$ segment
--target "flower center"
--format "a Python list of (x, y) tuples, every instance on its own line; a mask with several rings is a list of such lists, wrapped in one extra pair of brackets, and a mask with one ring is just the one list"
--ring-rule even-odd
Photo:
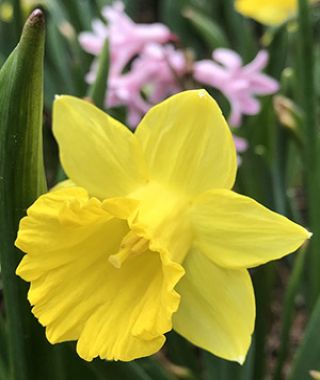
[(122, 240), (120, 246), (119, 251), (115, 254), (109, 256), (108, 260), (115, 268), (120, 269), (123, 263), (127, 260), (129, 256), (134, 257), (139, 255), (147, 251), (149, 247), (149, 241), (139, 236), (132, 231), (129, 231)]

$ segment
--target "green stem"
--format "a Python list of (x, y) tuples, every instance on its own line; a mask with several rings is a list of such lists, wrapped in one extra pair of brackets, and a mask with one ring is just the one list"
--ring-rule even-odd
[(271, 142), (270, 143), (270, 149), (272, 153), (271, 158), (271, 171), (273, 192), (274, 202), (274, 209), (279, 213), (285, 215), (287, 214), (287, 208), (285, 185), (286, 181), (285, 170), (285, 162), (287, 150), (287, 142), (285, 138), (285, 133), (284, 129), (278, 123), (276, 119), (273, 110), (269, 117), (269, 130)]
[(305, 251), (301, 250), (297, 255), (295, 259), (293, 271), (290, 278), (285, 296), (284, 305), (284, 309), (282, 321), (282, 325), (280, 343), (280, 347), (277, 360), (276, 368), (274, 373), (273, 380), (282, 380), (282, 371), (285, 360), (288, 352), (289, 342), (289, 336), (293, 318), (295, 305), (295, 299), (300, 285), (304, 267), (305, 259)]
[(253, 278), (256, 295), (257, 309), (256, 325), (254, 337), (255, 341), (254, 364), (254, 369), (253, 380), (259, 380), (263, 379), (265, 375), (266, 365), (265, 348), (267, 331), (269, 327), (270, 313), (271, 291), (273, 287), (275, 279), (275, 270), (274, 263), (270, 263), (261, 268), (257, 268)]
[[(9, 326), (10, 330), (8, 336), (8, 340), (10, 356), (10, 365), (12, 373), (12, 379), (17, 380), (28, 380), (28, 368), (26, 354), (27, 351), (23, 340), (24, 332), (22, 317), (25, 308), (21, 306), (20, 302), (21, 296), (21, 285), (15, 277), (15, 269), (18, 263), (18, 256), (16, 250), (12, 248), (9, 244), (2, 244), (2, 250), (6, 252), (6, 255), (1, 255), (1, 263), (3, 280), (3, 284), (5, 295), (5, 302), (6, 316), (9, 322)], [(13, 241), (15, 237), (11, 234), (8, 238)]]
[(320, 257), (319, 253), (320, 247), (320, 199), (319, 195), (320, 191), (320, 173), (318, 153), (318, 140), (316, 124), (315, 90), (314, 83), (314, 57), (312, 31), (309, 8), (309, 2), (306, 0), (299, 0), (299, 25), (298, 44), (300, 56), (304, 58), (301, 61), (300, 83), (301, 97), (301, 103), (304, 113), (303, 127), (305, 136), (305, 151), (307, 199), (309, 218), (309, 222), (311, 230), (314, 234), (309, 247), (310, 253), (309, 261), (310, 285), (310, 300), (312, 306), (315, 302), (320, 292), (320, 278), (319, 274), (320, 268)]

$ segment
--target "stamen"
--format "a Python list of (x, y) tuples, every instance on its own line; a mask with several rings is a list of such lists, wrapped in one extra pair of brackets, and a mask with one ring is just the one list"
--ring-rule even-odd
[(141, 239), (141, 238), (132, 231), (129, 231), (125, 237), (122, 240), (120, 247), (121, 249), (126, 247), (130, 247), (132, 246)]
[(132, 257), (139, 255), (148, 250), (149, 241), (135, 234), (134, 232), (130, 231), (123, 239), (120, 245), (119, 251), (115, 254), (109, 256), (108, 260), (115, 268), (120, 269), (123, 263), (127, 260), (129, 256)]
[(133, 254), (140, 254), (145, 252), (148, 248), (149, 244), (148, 240), (144, 239), (145, 238), (141, 238), (133, 245), (132, 249), (131, 249)]
[(110, 255), (108, 259), (109, 261), (115, 268), (120, 269), (124, 261), (129, 257), (130, 253), (130, 249), (126, 249), (121, 249), (117, 254), (111, 255)]

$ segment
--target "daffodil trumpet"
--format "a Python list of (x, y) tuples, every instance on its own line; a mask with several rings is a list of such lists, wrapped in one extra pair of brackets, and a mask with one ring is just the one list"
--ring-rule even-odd
[(164, 345), (166, 333), (173, 329), (196, 345), (220, 357), (243, 363), (251, 341), (255, 317), (255, 299), (250, 276), (247, 269), (282, 257), (298, 249), (311, 235), (306, 229), (250, 199), (232, 191), (237, 171), (236, 153), (231, 133), (217, 104), (204, 90), (192, 90), (175, 95), (149, 110), (135, 132), (131, 132), (123, 125), (88, 102), (69, 96), (58, 96), (54, 103), (53, 130), (59, 145), (62, 164), (70, 179), (41, 197), (28, 209), (26, 217), (21, 220), (16, 244), (25, 254), (16, 273), (31, 284), (28, 296), (34, 314), (46, 329), (47, 338), (52, 343), (77, 340), (77, 353), (87, 361), (99, 356), (104, 359), (128, 361), (155, 353)]

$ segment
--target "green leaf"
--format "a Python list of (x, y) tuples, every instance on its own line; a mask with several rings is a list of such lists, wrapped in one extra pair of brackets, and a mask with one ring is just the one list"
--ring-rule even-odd
[(106, 97), (106, 93), (108, 77), (109, 69), (109, 45), (108, 40), (106, 40), (103, 47), (98, 60), (98, 67), (96, 79), (92, 86), (90, 87), (89, 91), (88, 96), (93, 102), (96, 106), (102, 109), (104, 108), (104, 101)]
[[(83, 97), (87, 88), (85, 81), (85, 76), (89, 69), (91, 63), (92, 57), (81, 48), (78, 38), (78, 32), (72, 20), (69, 21), (69, 13), (66, 9), (70, 7), (81, 8), (80, 14), (89, 13), (86, 9), (88, 5), (86, 1), (81, 2), (76, 2), (72, 0), (71, 2), (54, 1), (47, 4), (49, 13), (48, 22), (48, 37), (47, 42), (45, 67), (46, 71), (46, 83), (47, 87), (45, 93), (46, 97), (45, 101), (48, 108), (51, 108), (51, 104), (53, 100), (53, 95), (58, 94), (70, 93), (76, 96)], [(91, 29), (90, 23), (87, 25), (83, 25), (81, 31)], [(51, 82), (49, 88), (48, 84), (48, 78)], [(73, 5), (70, 5), (72, 1)]]
[(305, 0), (298, 0), (299, 8), (299, 30), (297, 42), (298, 46), (299, 69), (298, 74), (299, 93), (300, 97), (299, 102), (301, 105), (304, 116), (302, 126), (305, 136), (305, 163), (308, 210), (309, 210), (309, 222), (310, 228), (314, 235), (310, 242), (309, 268), (310, 286), (309, 290), (311, 307), (314, 305), (320, 293), (320, 278), (319, 274), (320, 268), (320, 258), (319, 254), (320, 246), (320, 199), (319, 195), (320, 191), (320, 160), (319, 156), (320, 150), (320, 143), (319, 132), (317, 124), (316, 105), (314, 65), (314, 45), (311, 18), (309, 7), (309, 1)]
[(57, 345), (55, 349), (60, 351), (62, 360), (62, 368), (64, 368), (63, 377), (56, 377), (57, 380), (71, 379), (84, 380), (119, 380), (174, 380), (175, 378), (167, 374), (164, 368), (152, 357), (135, 360), (127, 363), (102, 360), (98, 358), (95, 359), (91, 362), (84, 361), (76, 354), (76, 344), (72, 342)]
[(319, 337), (320, 315), (320, 297), (319, 295), (317, 302), (307, 326), (304, 337), (296, 355), (293, 363), (291, 372), (288, 380), (294, 380), (309, 379), (309, 371), (314, 370), (320, 370), (320, 342)]
[(187, 368), (190, 370), (191, 377), (196, 377), (193, 375), (198, 375), (201, 371), (201, 367), (198, 359), (196, 349), (193, 345), (178, 334), (174, 331), (167, 334), (166, 349), (166, 355), (171, 362), (176, 365)]
[(140, 367), (144, 369), (152, 379), (153, 380), (173, 380), (177, 378), (172, 374), (172, 371), (170, 371), (170, 368), (166, 368), (166, 366), (163, 362), (162, 358), (161, 353), (157, 355), (159, 356), (153, 356), (145, 358), (140, 359), (136, 362), (140, 365)]
[(196, 11), (194, 8), (188, 7), (183, 11), (183, 15), (188, 19), (189, 19), (192, 24), (206, 43), (207, 43), (208, 47), (212, 50), (219, 47), (228, 47), (228, 42), (226, 37), (222, 29), (210, 18), (205, 15), (201, 12)]
[(185, 18), (182, 13), (184, 9), (192, 5), (192, 0), (162, 0), (159, 4), (160, 8), (159, 10), (160, 16), (160, 20), (166, 24), (179, 38), (184, 46), (191, 47), (199, 54), (203, 52), (202, 40), (200, 40), (198, 36), (195, 35), (193, 28), (190, 28), (190, 21)]
[(221, 0), (223, 25), (225, 33), (228, 35), (231, 46), (235, 50), (240, 53), (244, 61), (249, 60), (253, 58), (253, 54), (257, 51), (257, 42), (252, 29), (252, 25), (249, 20), (246, 19), (236, 12), (234, 6), (234, 0)]
[(21, 0), (12, 0), (13, 8), (13, 21), (15, 33), (16, 41), (14, 42), (17, 42), (19, 38), (23, 25), (23, 14), (21, 4)]
[(115, 362), (111, 362), (103, 361), (99, 359), (95, 359), (93, 362), (88, 364), (93, 372), (96, 376), (98, 380), (102, 380), (106, 379), (111, 380), (119, 380), (117, 379), (126, 380), (153, 380), (153, 378), (148, 375), (146, 371), (145, 371), (134, 361), (127, 363)]
[(46, 188), (42, 154), (42, 121), (43, 71), (42, 67), (44, 48), (44, 16), (40, 10), (35, 10), (26, 22), (20, 42), (1, 69), (0, 74), (0, 113), (1, 117), (0, 136), (0, 254), (5, 306), (8, 329), (9, 354), (12, 374), (14, 380), (36, 379), (31, 374), (31, 367), (36, 361), (31, 360), (32, 352), (36, 347), (31, 344), (38, 337), (38, 330), (31, 330), (30, 326), (34, 323), (26, 297), (26, 285), (14, 274), (21, 255), (14, 246), (19, 220), (25, 213), (27, 208)]
[(79, 33), (87, 28), (90, 25), (85, 25), (83, 15), (81, 11), (81, 7), (78, 0), (70, 0), (66, 1), (58, 0), (58, 2), (65, 11), (73, 26), (76, 30), (78, 34)]
[(7, 349), (7, 333), (6, 328), (5, 321), (2, 315), (0, 313), (0, 379), (2, 380), (7, 379), (9, 380), (8, 364)]
[(254, 349), (253, 344), (252, 344), (248, 354), (245, 362), (243, 366), (236, 363), (224, 360), (214, 356), (207, 352), (203, 352), (203, 354), (204, 380), (218, 379), (221, 380), (248, 380), (252, 378)]

